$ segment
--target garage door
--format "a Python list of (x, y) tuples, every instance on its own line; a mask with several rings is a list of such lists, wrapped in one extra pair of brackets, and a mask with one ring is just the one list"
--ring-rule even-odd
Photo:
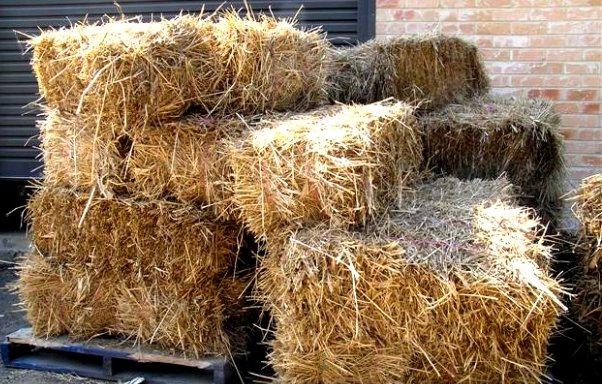
[[(61, 26), (80, 20), (87, 16), (89, 20), (96, 20), (104, 14), (119, 14), (112, 0), (1, 0), (0, 5), (0, 179), (22, 179), (40, 176), (41, 166), (38, 157), (35, 121), (38, 110), (23, 107), (37, 99), (37, 87), (29, 65), (30, 54), (23, 53), (23, 45), (17, 42), (24, 39), (20, 32), (31, 35), (38, 33), (38, 27)], [(269, 11), (279, 17), (290, 17), (296, 14), (300, 24), (308, 26), (323, 26), (329, 39), (338, 44), (353, 44), (374, 37), (374, 0), (284, 0), (256, 1), (250, 0), (249, 3), (255, 11)], [(182, 11), (199, 11), (203, 5), (206, 11), (212, 11), (225, 2), (219, 1), (120, 0), (119, 4), (126, 15), (141, 14), (150, 19), (152, 15), (172, 16)], [(225, 6), (243, 7), (243, 1), (229, 1)]]

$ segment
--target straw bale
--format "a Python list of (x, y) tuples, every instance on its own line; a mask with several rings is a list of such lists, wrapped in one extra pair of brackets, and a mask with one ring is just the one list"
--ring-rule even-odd
[(106, 333), (108, 328), (115, 321), (114, 302), (114, 289), (117, 276), (87, 269), (83, 266), (74, 264), (61, 264), (51, 257), (45, 257), (35, 250), (18, 264), (18, 280), (15, 287), (21, 299), (21, 306), (25, 309), (28, 322), (32, 325), (34, 334), (46, 337), (54, 336), (67, 333), (76, 338), (86, 338)]
[(581, 223), (583, 240), (591, 243), (591, 252), (589, 258), (585, 262), (589, 268), (596, 268), (600, 266), (602, 259), (602, 173), (585, 178), (576, 192), (576, 200), (573, 209)]
[(453, 102), (460, 102), (473, 96), (487, 93), (489, 89), (489, 80), (475, 45), (456, 37), (430, 33), (426, 33), (407, 37), (399, 37), (386, 40), (372, 40), (355, 47), (340, 49), (331, 53), (332, 71), (329, 77), (329, 96), (335, 100), (347, 103), (352, 102), (368, 103), (392, 97), (411, 102), (420, 102), (422, 108), (433, 108)]
[(217, 222), (214, 216), (191, 206), (163, 201), (144, 202), (132, 200), (103, 198), (88, 194), (50, 188), (40, 188), (28, 202), (28, 215), (33, 243), (42, 253), (52, 255), (62, 262), (78, 265), (89, 265), (96, 270), (119, 275), (124, 274), (151, 275), (160, 271), (170, 278), (183, 282), (205, 274), (219, 274), (231, 269), (235, 262), (240, 228), (234, 224)]
[(518, 207), (511, 198), (511, 192), (503, 180), (462, 182), (450, 177), (419, 186), (414, 200), (398, 210), (391, 211), (377, 224), (368, 226), (363, 233), (330, 228), (325, 224), (296, 230), (291, 237), (268, 238), (268, 254), (263, 259), (258, 281), (258, 296), (272, 313), (276, 324), (270, 359), (282, 382), (299, 383), (387, 382), (436, 383), (464, 382), (473, 383), (539, 383), (546, 360), (546, 345), (562, 307), (557, 295), (562, 293), (559, 283), (548, 276), (547, 267), (550, 250), (539, 241), (536, 221), (532, 219), (526, 209)]
[(111, 195), (121, 190), (121, 185), (128, 179), (123, 158), (127, 150), (124, 146), (125, 137), (118, 138), (111, 135), (100, 135), (82, 119), (68, 113), (61, 113), (56, 110), (47, 110), (45, 119), (38, 121), (40, 132), (42, 154), (44, 163), (44, 180), (49, 185), (65, 188), (88, 189), (94, 186), (99, 186), (104, 194)]
[(452, 104), (435, 111), (420, 118), (424, 139), (424, 158), (427, 167), (431, 167), (437, 173), (467, 179), (478, 178), (489, 179), (496, 178), (505, 173), (512, 183), (521, 188), (520, 192), (523, 204), (536, 208), (544, 223), (557, 223), (562, 209), (563, 184), (565, 173), (564, 150), (563, 140), (558, 132), (560, 118), (547, 101), (487, 96), (461, 104)]
[(134, 130), (146, 124), (179, 116), (192, 107), (202, 108), (207, 112), (222, 111), (253, 113), (268, 110), (305, 109), (320, 100), (325, 81), (324, 56), (328, 45), (319, 30), (303, 31), (295, 28), (294, 23), (265, 16), (241, 16), (231, 11), (218, 16), (180, 15), (172, 19), (143, 23), (140, 18), (115, 20), (107, 17), (97, 24), (78, 23), (68, 28), (46, 31), (30, 39), (29, 44), (33, 52), (32, 64), (41, 94), (51, 108), (92, 117), (99, 129)]
[(248, 131), (244, 121), (235, 117), (218, 121), (211, 118), (198, 115), (194, 115), (165, 124), (158, 128), (148, 129), (132, 137), (132, 147), (126, 161), (132, 181), (127, 185), (128, 193), (146, 199), (154, 199), (172, 195), (176, 200), (211, 207), (218, 217), (227, 219), (233, 217), (233, 182), (231, 172), (229, 150), (233, 142), (243, 136), (244, 132)]
[(247, 284), (244, 280), (235, 280), (227, 278), (200, 282), (196, 285), (182, 286), (178, 282), (164, 279), (126, 284), (121, 283), (116, 296), (116, 321), (113, 327), (113, 332), (129, 339), (135, 340), (135, 343), (156, 344), (165, 348), (173, 348), (197, 356), (212, 354), (227, 356), (243, 352), (247, 339), (243, 331), (244, 307), (244, 294)]
[(403, 103), (391, 100), (367, 105), (336, 105), (320, 108), (308, 113), (262, 120), (231, 152), (231, 161), (234, 178), (234, 200), (242, 218), (253, 233), (262, 236), (283, 224), (298, 224), (325, 220), (334, 225), (364, 224), (380, 207), (402, 199), (402, 193), (417, 176), (417, 170), (420, 165), (422, 148), (412, 108)]
[(95, 133), (95, 129), (88, 120), (71, 114), (50, 110), (45, 120), (40, 122), (43, 153), (45, 168), (45, 183), (52, 186), (85, 191), (95, 187), (102, 196), (127, 195), (134, 198), (148, 200), (169, 199), (211, 208), (218, 217), (228, 219), (233, 218), (232, 179), (228, 148), (247, 131), (247, 124), (252, 123), (252, 117), (245, 118), (233, 117), (219, 119), (195, 114), (138, 130), (132, 134), (114, 135), (108, 132)]

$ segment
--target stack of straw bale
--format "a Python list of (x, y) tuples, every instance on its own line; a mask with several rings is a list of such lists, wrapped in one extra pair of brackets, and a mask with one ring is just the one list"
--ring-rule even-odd
[(216, 222), (214, 216), (191, 206), (159, 200), (144, 202), (135, 200), (98, 198), (87, 194), (47, 187), (39, 189), (29, 202), (29, 217), (35, 253), (23, 263), (18, 283), (29, 320), (36, 334), (48, 336), (67, 333), (74, 337), (86, 338), (102, 334), (114, 334), (192, 353), (197, 356), (207, 353), (227, 354), (241, 350), (243, 304), (246, 280), (236, 275), (235, 269), (241, 227), (233, 224)]
[(228, 10), (220, 15), (201, 16), (185, 15), (144, 24), (140, 19), (124, 20), (107, 19), (96, 25), (79, 24), (67, 29), (44, 32), (30, 41), (33, 68), (46, 106), (47, 117), (40, 125), (45, 174), (44, 182), (29, 202), (28, 213), (35, 252), (21, 263), (17, 287), (35, 334), (49, 336), (64, 333), (81, 338), (110, 334), (200, 356), (207, 353), (225, 355), (243, 351), (249, 320), (244, 305), (250, 270), (241, 270), (245, 255), (242, 225), (233, 222), (233, 181), (228, 152), (236, 140), (246, 138), (256, 113), (304, 110), (325, 100), (325, 54), (328, 46), (319, 30), (301, 31), (289, 22), (250, 14), (244, 17)]
[(290, 234), (268, 239), (268, 253), (263, 260), (259, 283), (260, 297), (272, 311), (276, 324), (271, 361), (283, 382), (308, 383), (414, 382), (419, 383), (479, 382), (538, 383), (546, 362), (546, 344), (562, 306), (557, 295), (562, 293), (559, 284), (547, 274), (550, 250), (538, 240), (537, 230), (538, 222), (532, 219), (527, 210), (516, 205), (504, 180), (463, 182), (450, 177), (418, 186), (414, 200), (397, 210), (392, 210), (377, 223), (360, 232), (334, 229), (324, 224), (300, 229)]
[(427, 110), (453, 102), (459, 102), (477, 95), (485, 94), (489, 89), (489, 79), (482, 63), (476, 46), (456, 37), (428, 33), (407, 37), (400, 37), (383, 41), (373, 40), (355, 47), (332, 51), (332, 63), (329, 79), (329, 95), (332, 99), (344, 102), (368, 103), (391, 97), (419, 104)]
[(551, 104), (543, 100), (520, 99), (504, 97), (486, 96), (473, 99), (462, 104), (450, 104), (421, 117), (420, 121), (424, 138), (424, 158), (426, 165), (438, 174), (450, 175), (464, 179), (477, 178), (496, 178), (505, 173), (512, 183), (521, 188), (519, 192), (523, 203), (537, 209), (538, 213), (545, 223), (556, 224), (562, 211), (563, 180), (565, 175), (564, 152), (564, 145), (558, 130), (560, 123), (560, 116), (554, 112)]
[(580, 275), (575, 288), (576, 299), (574, 303), (574, 309), (578, 320), (586, 329), (592, 333), (592, 349), (602, 355), (602, 174), (596, 174), (584, 180), (582, 184), (576, 191), (576, 202), (573, 209), (581, 223), (581, 245), (585, 250), (583, 254), (583, 260), (580, 260)]
[(338, 105), (325, 107), (306, 113), (278, 119), (264, 119), (252, 129), (251, 133), (232, 150), (231, 159), (234, 180), (234, 200), (242, 218), (253, 233), (263, 237), (281, 227), (291, 225), (303, 225), (324, 221), (336, 226), (363, 224), (386, 205), (403, 198), (403, 192), (417, 178), (422, 156), (422, 149), (418, 126), (411, 107), (401, 102), (390, 100), (366, 105)]

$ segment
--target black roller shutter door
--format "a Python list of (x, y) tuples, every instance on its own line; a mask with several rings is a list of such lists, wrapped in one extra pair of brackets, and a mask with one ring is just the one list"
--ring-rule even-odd
[[(23, 107), (37, 99), (37, 86), (29, 65), (30, 55), (23, 53), (23, 46), (16, 41), (23, 38), (18, 32), (31, 35), (39, 33), (38, 28), (57, 27), (84, 19), (97, 20), (104, 14), (118, 15), (119, 13), (112, 0), (1, 0), (0, 5), (0, 179), (22, 179), (40, 176), (41, 164), (36, 158), (38, 154), (35, 123), (37, 111)], [(336, 44), (353, 44), (374, 37), (374, 0), (305, 0), (301, 1), (281, 0), (262, 1), (250, 0), (250, 4), (254, 11), (270, 12), (279, 17), (291, 17), (296, 15), (300, 24), (307, 26), (323, 26), (329, 39)], [(182, 11), (197, 12), (203, 8), (211, 13), (225, 1), (155, 0), (120, 0), (119, 3), (125, 15), (143, 15), (149, 20), (156, 15), (172, 16)], [(244, 7), (243, 1), (227, 1), (223, 6)]]

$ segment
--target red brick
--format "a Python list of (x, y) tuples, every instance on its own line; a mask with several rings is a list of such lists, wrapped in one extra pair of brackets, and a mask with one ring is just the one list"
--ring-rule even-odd
[[(565, 140), (573, 140), (577, 138), (578, 130), (577, 130), (573, 128), (561, 128), (559, 131), (559, 132)], [(562, 111), (557, 111), (560, 112)]]
[(547, 51), (540, 49), (533, 49), (527, 48), (529, 49), (522, 49), (512, 50), (512, 59), (515, 60), (528, 61), (541, 60), (545, 60), (547, 57)]
[(491, 76), (491, 85), (494, 87), (502, 87), (511, 86), (511, 81), (510, 83), (511, 78), (510, 76), (498, 75), (493, 75), (495, 76)]
[(508, 23), (503, 23), (495, 22), (497, 23), (490, 22), (485, 23), (476, 23), (476, 33), (480, 34), (489, 35), (507, 35), (511, 33), (511, 25)]
[(459, 34), (463, 35), (470, 34), (474, 34), (475, 30), (474, 24), (470, 23), (441, 23), (441, 32), (447, 34)]
[(602, 88), (602, 77), (599, 73), (595, 75), (581, 75), (581, 86), (585, 88)]
[(529, 19), (534, 20), (547, 21), (562, 20), (566, 19), (566, 11), (561, 8), (533, 8), (535, 9), (530, 9), (529, 14)]
[(547, 23), (541, 22), (512, 22), (511, 25), (511, 33), (517, 35), (524, 35), (545, 34), (547, 27)]
[(564, 47), (566, 46), (566, 39), (564, 36), (550, 35), (545, 35), (541, 36), (529, 36), (529, 45), (532, 47)]
[(566, 36), (566, 43), (568, 47), (599, 47), (602, 43), (602, 38), (599, 34), (597, 35), (591, 34), (593, 35), (570, 35)]
[(405, 33), (408, 34), (414, 34), (429, 31), (435, 31), (437, 28), (437, 23), (412, 22), (407, 22), (409, 23), (405, 23)]
[(566, 19), (571, 20), (599, 20), (601, 15), (599, 8), (585, 7), (577, 7), (573, 6), (566, 9), (567, 14)]
[(602, 61), (602, 49), (588, 49), (590, 50), (586, 50), (583, 52), (583, 56), (584, 60), (589, 61)]
[(482, 48), (484, 49), (480, 49), (480, 53), (481, 53), (483, 59), (486, 60), (505, 61), (510, 60), (511, 56), (509, 50)]
[(438, 21), (438, 15), (437, 11), (431, 10), (415, 10), (409, 9), (407, 10), (395, 10), (392, 17), (396, 20), (405, 20), (426, 21)]
[(529, 38), (526, 36), (493, 36), (492, 41), (494, 47), (528, 47), (529, 43)]
[(566, 98), (569, 100), (578, 101), (591, 100), (597, 100), (598, 96), (598, 94), (597, 90), (568, 90), (566, 93)]
[(602, 153), (602, 142), (599, 143), (595, 142), (571, 141), (565, 141), (566, 149), (567, 153), (574, 154), (597, 154)]
[(393, 19), (398, 20), (410, 20), (414, 19), (416, 12), (413, 10), (394, 10), (392, 15)]
[(576, 137), (578, 140), (585, 141), (602, 141), (602, 131), (601, 127), (597, 127), (595, 128), (583, 129), (575, 130), (576, 132)]
[(561, 21), (557, 22), (549, 22), (547, 26), (548, 33), (553, 34), (577, 34), (598, 33), (602, 27), (602, 23), (595, 21)]
[(567, 63), (563, 66), (565, 66), (565, 73), (570, 74), (600, 74), (600, 63)]
[(542, 79), (546, 85), (550, 87), (556, 87), (575, 88), (580, 86), (580, 81), (579, 77), (574, 76), (558, 75), (547, 75)]
[(559, 98), (560, 94), (560, 90), (556, 89), (533, 89), (528, 91), (527, 96), (527, 97), (532, 98), (541, 98), (555, 100)]
[(535, 63), (522, 63), (516, 62), (510, 64), (503, 73), (513, 73), (536, 74), (562, 74), (563, 65), (559, 63), (547, 63), (543, 62)]
[(513, 0), (476, 0), (476, 6), (481, 7), (488, 7), (492, 8), (505, 7), (511, 7), (515, 4), (513, 4)]
[(396, 8), (400, 6), (400, 0), (377, 0), (376, 3), (376, 8)]
[[(601, 103), (597, 102), (599, 103), (594, 103), (584, 104), (582, 108), (582, 112), (586, 114), (599, 114), (601, 111)], [(600, 131), (602, 137), (602, 128)]]
[(408, 8), (437, 8), (438, 4), (438, 0), (405, 0), (405, 7)]
[(439, 3), (439, 8), (467, 8), (474, 7), (475, 5), (475, 0), (440, 0)]
[(518, 21), (529, 20), (529, 9), (511, 8), (513, 9), (497, 9), (490, 13), (491, 17), (490, 19), (496, 21)]
[(561, 62), (570, 61), (577, 61), (582, 60), (584, 52), (582, 49), (553, 49), (547, 51), (547, 59), (553, 61), (563, 61)]
[(599, 155), (584, 155), (579, 163), (580, 164), (589, 165), (595, 167), (602, 167), (602, 154), (597, 154)]
[(561, 116), (563, 125), (567, 127), (590, 128), (594, 128), (599, 127), (600, 121), (600, 117), (596, 115), (591, 115), (577, 114), (573, 115), (569, 114), (565, 114)]
[(546, 86), (544, 77), (540, 76), (520, 75), (513, 75), (511, 81), (511, 85), (518, 87), (542, 87)]
[(580, 112), (580, 107), (578, 103), (555, 103), (554, 106), (554, 110), (560, 113), (569, 113), (575, 114)]

